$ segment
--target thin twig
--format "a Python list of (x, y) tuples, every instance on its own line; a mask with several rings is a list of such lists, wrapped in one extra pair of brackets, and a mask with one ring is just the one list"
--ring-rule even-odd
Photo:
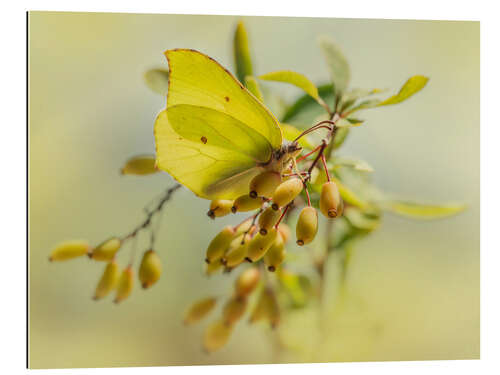
[(126, 235), (122, 237), (122, 242), (134, 237), (142, 230), (149, 227), (151, 225), (152, 221), (154, 215), (162, 210), (164, 204), (170, 200), (174, 192), (179, 189), (183, 185), (177, 184), (172, 187), (166, 190), (165, 195), (153, 209), (147, 213), (146, 218), (143, 222), (139, 224), (136, 228)]

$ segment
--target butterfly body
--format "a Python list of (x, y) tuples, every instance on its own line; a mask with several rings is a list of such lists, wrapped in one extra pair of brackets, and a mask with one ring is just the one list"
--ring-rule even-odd
[(156, 162), (158, 168), (165, 171), (200, 197), (208, 199), (233, 199), (248, 192), (248, 185), (252, 178), (264, 171), (269, 170), (280, 172), (288, 168), (293, 159), (301, 150), (297, 143), (284, 141), (278, 121), (266, 107), (256, 98), (226, 69), (211, 58), (197, 51), (184, 49), (165, 51), (169, 64), (170, 75), (166, 109), (159, 114), (155, 122)]
[(293, 161), (297, 156), (301, 153), (302, 149), (297, 142), (290, 142), (285, 140), (280, 148), (273, 151), (271, 160), (267, 163), (261, 165), (267, 170), (278, 172), (282, 172), (290, 168)]

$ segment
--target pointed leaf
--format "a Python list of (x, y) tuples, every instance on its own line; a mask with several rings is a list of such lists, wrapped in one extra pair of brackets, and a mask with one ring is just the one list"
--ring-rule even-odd
[(343, 184), (337, 179), (333, 177), (332, 176), (332, 180), (336, 183), (339, 190), (341, 196), (344, 201), (352, 205), (357, 207), (362, 208), (368, 207), (369, 204), (363, 200), (353, 191)]
[(386, 90), (376, 89), (369, 90), (363, 89), (352, 89), (342, 95), (339, 105), (338, 110), (341, 113), (345, 112), (345, 111), (354, 106), (354, 105), (359, 99), (363, 98), (383, 92)]
[(277, 118), (282, 118), (289, 106), (285, 99), (276, 93), (275, 91), (271, 90), (267, 87), (261, 87), (265, 105)]
[(417, 75), (408, 79), (397, 94), (389, 98), (378, 104), (378, 106), (382, 106), (396, 104), (401, 102), (407, 99), (425, 87), (429, 79), (424, 76)]
[(436, 219), (451, 216), (462, 212), (467, 206), (460, 204), (436, 205), (430, 205), (404, 201), (391, 201), (385, 203), (385, 209), (393, 213), (403, 216), (416, 219)]
[(151, 90), (161, 95), (166, 96), (168, 91), (168, 83), (169, 71), (166, 69), (150, 69), (144, 73), (143, 77), (146, 84)]
[[(369, 207), (370, 205), (367, 201), (363, 200), (359, 195), (345, 185), (336, 177), (330, 176), (331, 180), (335, 182), (342, 198), (345, 202), (351, 205), (358, 207), (362, 209)], [(322, 188), (322, 185), (326, 182), (326, 178), (325, 173), (319, 173), (316, 178), (312, 179), (313, 183), (311, 185), (315, 191), (320, 192)]]
[[(307, 94), (302, 96), (298, 99), (291, 105), (283, 116), (282, 121), (288, 122), (293, 119), (294, 121), (296, 117), (304, 112), (312, 111), (316, 114), (310, 118), (311, 119), (321, 112), (325, 112), (320, 106), (310, 95)], [(330, 84), (326, 84), (318, 86), (318, 92), (320, 97), (322, 97), (325, 102), (332, 102), (333, 100), (332, 94), (333, 86)]]
[(314, 99), (318, 100), (319, 96), (318, 90), (316, 87), (307, 77), (300, 73), (288, 70), (282, 70), (268, 73), (257, 77), (262, 80), (282, 82), (288, 83), (300, 88), (308, 94)]
[(263, 103), (264, 103), (262, 91), (261, 92), (260, 87), (255, 77), (251, 76), (246, 76), (245, 79), (245, 85), (252, 94)]
[(342, 114), (345, 115), (349, 115), (360, 110), (372, 108), (376, 107), (381, 103), (381, 99), (370, 99), (362, 102), (358, 104), (349, 110)]
[(335, 150), (341, 147), (348, 135), (350, 130), (349, 128), (339, 128), (336, 132), (335, 137), (333, 143), (333, 149)]
[(245, 77), (253, 75), (251, 56), (249, 47), (248, 36), (244, 23), (240, 21), (237, 26), (234, 37), (234, 56), (236, 68), (236, 75), (240, 82), (244, 83)]
[(307, 303), (310, 295), (311, 287), (310, 280), (305, 276), (300, 274), (296, 274), (282, 268), (277, 275), (280, 283), (283, 288), (283, 290), (287, 293), (291, 300), (293, 307), (298, 308), (305, 306)]
[(337, 249), (344, 248), (348, 242), (362, 234), (354, 228), (344, 216), (335, 219), (335, 229), (332, 234), (331, 238), (330, 247), (332, 249)]
[(364, 121), (364, 120), (345, 118), (341, 118), (335, 123), (336, 127), (341, 128), (347, 128), (361, 126)]
[(366, 231), (373, 231), (379, 226), (380, 222), (380, 216), (374, 215), (367, 215), (359, 209), (354, 207), (349, 207), (344, 210), (344, 216), (349, 222), (352, 226), (359, 230)]
[(324, 36), (319, 42), (321, 49), (326, 60), (332, 82), (334, 86), (335, 93), (338, 94), (344, 92), (348, 85), (350, 80), (350, 68), (347, 60), (337, 45)]

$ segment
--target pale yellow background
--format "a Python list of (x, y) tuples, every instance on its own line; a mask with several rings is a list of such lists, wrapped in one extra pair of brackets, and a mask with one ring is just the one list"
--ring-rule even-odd
[[(223, 224), (206, 220), (207, 203), (182, 190), (166, 209), (158, 249), (164, 263), (164, 273), (158, 285), (145, 292), (137, 288), (130, 299), (118, 307), (107, 300), (96, 303), (90, 299), (103, 265), (84, 259), (50, 265), (47, 259), (50, 248), (63, 239), (84, 238), (96, 243), (111, 235), (126, 233), (142, 219), (142, 206), (173, 182), (166, 174), (143, 178), (118, 176), (119, 167), (130, 155), (154, 151), (153, 120), (166, 101), (148, 90), (141, 79), (145, 69), (166, 65), (162, 51), (181, 46), (201, 50), (232, 69), (231, 41), (233, 29), (239, 17), (36, 12), (29, 15), (30, 131), (30, 364), (32, 368), (261, 363), (276, 361), (325, 361), (459, 359), (479, 357), (479, 22), (465, 22), (315, 19), (262, 17), (243, 17), (249, 30), (257, 72), (291, 68), (307, 74), (315, 82), (325, 82), (328, 74), (315, 40), (319, 34), (330, 35), (341, 45), (352, 66), (353, 87), (397, 89), (413, 73), (431, 77), (427, 88), (406, 103), (362, 113), (367, 125), (354, 129), (341, 154), (360, 157), (375, 167), (374, 179), (381, 188), (408, 198), (433, 202), (460, 201), (469, 205), (465, 214), (436, 222), (415, 222), (387, 215), (379, 232), (360, 244), (352, 262), (349, 286), (353, 309), (328, 318), (327, 342), (318, 347), (311, 327), (316, 324), (312, 313), (307, 311), (284, 323), (285, 340), (303, 347), (278, 355), (273, 347), (268, 330), (240, 323), (228, 347), (210, 356), (201, 351), (202, 326), (184, 328), (181, 315), (188, 304), (201, 296), (229, 294), (230, 282), (222, 276), (206, 280), (202, 274), (202, 258), (208, 240)], [(298, 90), (277, 85), (290, 100), (299, 94)], [(334, 306), (335, 288), (329, 292), (330, 306)], [(336, 277), (332, 266), (331, 286)]]

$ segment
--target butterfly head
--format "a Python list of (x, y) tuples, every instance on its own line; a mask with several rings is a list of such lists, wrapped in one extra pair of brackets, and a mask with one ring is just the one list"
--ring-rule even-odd
[(285, 169), (289, 166), (290, 162), (298, 156), (302, 151), (302, 147), (298, 145), (298, 143), (294, 141), (294, 142), (285, 141), (282, 145), (280, 149), (275, 150), (273, 154), (273, 161), (270, 166), (272, 170), (273, 169), (281, 171)]
[(292, 158), (296, 158), (302, 151), (302, 147), (295, 141), (291, 142), (288, 142), (283, 145), (283, 148), (284, 146), (286, 150), (285, 152), (288, 156)]

